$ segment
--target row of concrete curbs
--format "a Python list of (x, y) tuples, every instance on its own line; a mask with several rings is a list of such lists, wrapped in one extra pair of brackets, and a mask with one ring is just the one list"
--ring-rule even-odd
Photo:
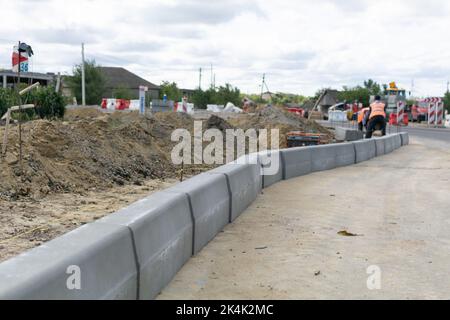
[(190, 258), (200, 252), (226, 225), (239, 217), (256, 199), (263, 189), (283, 180), (354, 164), (389, 153), (409, 143), (408, 134), (404, 133), (380, 138), (356, 142), (264, 152), (244, 157), (234, 162), (194, 177), (171, 188), (154, 194), (128, 207), (102, 219), (84, 226), (41, 246), (0, 264), (0, 299), (154, 299)]

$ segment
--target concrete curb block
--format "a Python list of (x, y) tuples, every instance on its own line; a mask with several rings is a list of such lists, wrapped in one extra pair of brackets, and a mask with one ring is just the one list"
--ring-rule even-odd
[(137, 299), (137, 267), (134, 247), (130, 231), (125, 227), (102, 224), (92, 223), (83, 226), (50, 242), (0, 264), (0, 299), (47, 300), (119, 299), (124, 300), (132, 300)]
[(409, 145), (409, 133), (401, 133), (402, 145), (403, 146)]
[(342, 167), (354, 164), (356, 163), (356, 151), (354, 147), (353, 143), (341, 143), (343, 144), (338, 144), (334, 145), (334, 148), (336, 148), (336, 167)]
[(374, 139), (376, 146), (376, 155), (377, 157), (382, 156), (386, 154), (385, 149), (385, 139), (381, 138), (374, 138)]
[(316, 172), (330, 170), (336, 168), (337, 148), (333, 145), (321, 145), (323, 146), (311, 147), (312, 168), (312, 172)]
[(193, 223), (190, 212), (189, 202), (186, 194), (173, 194), (162, 191), (156, 193), (96, 222), (100, 224), (108, 224), (130, 228), (135, 242), (139, 267), (139, 299), (154, 299), (190, 258), (193, 250)]
[(381, 138), (385, 143), (385, 154), (387, 154), (391, 153), (395, 150), (394, 145), (394, 140), (392, 136), (388, 136)]
[(254, 157), (257, 163), (253, 164), (244, 157), (242, 159), (215, 169), (208, 172), (208, 174), (215, 174), (224, 175), (228, 181), (230, 197), (230, 223), (236, 220), (256, 199), (261, 192), (262, 188), (261, 166), (257, 161), (257, 157)]
[(337, 141), (345, 141), (349, 142), (361, 140), (363, 139), (363, 132), (358, 130), (340, 127), (335, 128), (335, 136)]
[(375, 157), (376, 157), (376, 145), (375, 140), (371, 139), (370, 140), (366, 140), (362, 141), (354, 142), (353, 143), (355, 147), (356, 155), (356, 163), (367, 161)]
[(188, 196), (194, 220), (194, 254), (199, 253), (203, 247), (207, 245), (229, 222), (230, 218), (230, 198), (227, 181), (225, 175), (219, 175), (203, 173), (166, 190), (164, 192), (183, 194)]
[[(188, 260), (192, 254), (196, 254), (230, 222), (237, 218), (257, 197), (262, 188), (266, 188), (282, 180), (362, 162), (383, 154), (387, 154), (409, 142), (409, 134), (402, 133), (381, 138), (350, 143), (262, 152), (244, 157), (235, 162), (194, 177), (173, 187), (155, 194), (96, 222), (88, 224), (41, 246), (0, 264), (0, 299), (152, 299), (165, 287)], [(67, 284), (73, 284), (73, 271), (68, 267), (79, 267), (81, 290), (69, 290)]]
[(306, 175), (312, 172), (312, 155), (311, 148), (305, 147), (307, 148), (298, 148), (286, 149), (281, 151), (284, 159), (283, 178), (284, 180), (288, 180), (297, 177)]
[(400, 134), (396, 134), (392, 136), (394, 143), (394, 150), (398, 149), (402, 147), (402, 139)]
[(284, 161), (281, 150), (273, 150), (271, 151), (267, 151), (258, 153), (258, 159), (261, 164), (262, 168), (263, 182), (263, 188), (267, 188), (274, 184), (283, 180)]

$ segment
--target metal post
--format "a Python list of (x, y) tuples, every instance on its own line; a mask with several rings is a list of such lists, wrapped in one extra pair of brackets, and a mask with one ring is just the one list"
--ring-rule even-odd
[(18, 100), (19, 106), (19, 118), (18, 122), (19, 126), (19, 157), (20, 167), (23, 174), (22, 152), (22, 124), (21, 126), (22, 120), (22, 104), (20, 92), (21, 74), (21, 56), (20, 47), (21, 43), (19, 40), (18, 51), (18, 83), (17, 88), (18, 96), (19, 102)]
[(5, 75), (3, 75), (3, 88), (6, 89), (7, 87), (7, 76)]
[(85, 106), (86, 104), (86, 96), (85, 79), (85, 60), (84, 47), (84, 43), (82, 43), (82, 63), (81, 67), (82, 75), (82, 105)]

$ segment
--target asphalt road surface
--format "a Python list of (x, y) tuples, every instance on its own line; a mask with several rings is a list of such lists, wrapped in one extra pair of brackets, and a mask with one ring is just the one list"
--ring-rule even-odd
[(234, 223), (228, 226), (201, 252), (187, 263), (166, 289), (160, 294), (159, 299), (450, 299), (450, 131), (410, 128), (411, 144), (392, 153), (357, 165), (314, 174), (283, 182), (265, 190), (263, 195)]

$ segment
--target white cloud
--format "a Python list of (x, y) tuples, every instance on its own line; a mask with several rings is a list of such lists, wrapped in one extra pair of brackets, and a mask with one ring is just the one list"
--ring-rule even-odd
[(123, 66), (155, 83), (165, 80), (176, 81), (180, 86), (193, 88), (198, 85), (198, 68), (204, 68), (203, 87), (207, 86), (210, 80), (209, 65), (214, 64), (217, 83), (222, 84), (228, 82), (240, 87), (244, 92), (258, 92), (262, 74), (266, 72), (268, 85), (272, 91), (287, 91), (311, 95), (319, 88), (328, 86), (339, 88), (345, 85), (355, 85), (370, 77), (381, 83), (396, 81), (408, 90), (414, 77), (418, 93), (422, 95), (442, 95), (450, 74), (450, 44), (446, 41), (450, 23), (450, 2), (443, 0), (350, 0), (334, 1), (330, 0), (300, 1), (278, 0), (239, 0), (221, 1), (199, 0), (137, 0), (133, 1), (99, 0), (60, 1), (56, 0), (0, 0), (2, 11), (2, 27), (0, 31), (0, 68), (9, 68), (12, 45), (19, 39), (32, 45), (35, 51), (34, 70), (45, 72), (70, 72), (74, 64), (79, 62), (80, 42), (86, 42), (87, 58), (94, 58), (101, 64), (111, 66)]

